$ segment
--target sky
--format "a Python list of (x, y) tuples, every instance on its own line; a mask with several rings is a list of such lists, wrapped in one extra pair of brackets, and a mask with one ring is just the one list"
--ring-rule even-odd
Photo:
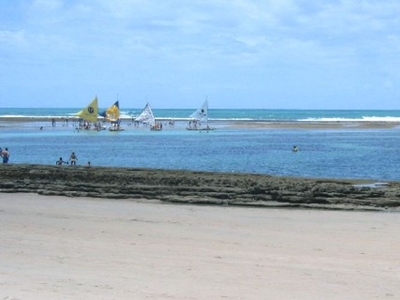
[(400, 2), (396, 0), (203, 0), (0, 0), (0, 107), (85, 107), (97, 95), (100, 106), (106, 107), (119, 99), (120, 107), (141, 108), (148, 102), (155, 108), (197, 108), (207, 99), (211, 108), (322, 109), (400, 109)]

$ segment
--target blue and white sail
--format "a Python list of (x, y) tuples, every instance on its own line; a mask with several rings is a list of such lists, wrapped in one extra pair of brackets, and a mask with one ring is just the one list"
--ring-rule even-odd
[(136, 122), (141, 122), (148, 125), (153, 126), (155, 126), (156, 123), (154, 115), (149, 103), (148, 102), (142, 111), (135, 119)]

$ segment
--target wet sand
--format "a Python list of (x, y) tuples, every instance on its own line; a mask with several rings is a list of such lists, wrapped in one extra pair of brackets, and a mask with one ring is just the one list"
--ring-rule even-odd
[(248, 299), (399, 299), (400, 239), (399, 235), (400, 215), (396, 213), (380, 212), (289, 209), (263, 209), (251, 207), (210, 206), (165, 204), (145, 199), (125, 200), (65, 197), (15, 193), (9, 194), (0, 193), (1, 258), (0, 271), (0, 299)]
[[(311, 129), (309, 130), (321, 129), (388, 129), (400, 126), (400, 122), (362, 121), (333, 121), (329, 122), (325, 121), (244, 121), (216, 121), (210, 120), (208, 125), (212, 128), (246, 129)], [(60, 129), (65, 122), (68, 118), (68, 121), (70, 126), (79, 121), (79, 118), (75, 117), (46, 116), (38, 117), (14, 116), (10, 117), (6, 116), (0, 116), (0, 127), (15, 127), (24, 126), (30, 123), (34, 124), (39, 123), (42, 125), (46, 125), (51, 126), (52, 119)], [(183, 129), (187, 126), (188, 118), (157, 118), (157, 121), (163, 122), (174, 121), (176, 126), (173, 128)], [(138, 129), (135, 127), (125, 126), (132, 122), (132, 118), (122, 117), (121, 120), (125, 129)]]
[(227, 126), (230, 128), (245, 129), (309, 129), (313, 130), (318, 129), (344, 129), (342, 130), (351, 129), (387, 129), (399, 127), (400, 123), (396, 122), (381, 122), (359, 121), (336, 121), (332, 122), (312, 121), (308, 121), (286, 122), (282, 121), (280, 122), (236, 122), (232, 125)]

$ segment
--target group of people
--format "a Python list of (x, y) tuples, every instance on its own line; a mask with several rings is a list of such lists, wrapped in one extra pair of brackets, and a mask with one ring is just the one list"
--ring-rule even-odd
[(56, 165), (68, 164), (70, 163), (72, 165), (76, 165), (77, 157), (74, 152), (72, 152), (68, 161), (64, 161), (62, 157), (58, 158), (60, 159), (56, 161)]
[(7, 147), (3, 150), (4, 149), (0, 148), (0, 155), (3, 161), (3, 163), (8, 163), (10, 155), (8, 148)]
[[(72, 152), (68, 161), (64, 161), (62, 157), (58, 158), (60, 159), (56, 161), (56, 165), (70, 164), (71, 166), (75, 166), (77, 162), (78, 159), (75, 153), (76, 152)], [(91, 165), (90, 161), (88, 161), (87, 164), (88, 167), (92, 166)]]
[[(64, 161), (62, 157), (58, 158), (60, 159), (56, 161), (56, 165), (71, 164), (69, 165), (75, 166), (78, 159), (75, 153), (76, 152), (72, 152), (68, 161)], [(4, 164), (9, 162), (10, 153), (7, 147), (3, 149), (0, 146), (0, 157), (1, 157)], [(90, 167), (91, 165), (90, 161), (88, 161), (87, 166)]]

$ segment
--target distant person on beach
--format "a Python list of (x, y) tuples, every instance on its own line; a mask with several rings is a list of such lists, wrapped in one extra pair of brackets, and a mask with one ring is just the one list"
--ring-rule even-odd
[(87, 167), (91, 167), (91, 162), (89, 160), (87, 163)]
[(68, 164), (68, 162), (67, 161), (63, 161), (62, 157), (60, 157), (59, 160), (56, 161), (56, 165)]
[(75, 167), (76, 164), (77, 159), (78, 161), (77, 157), (74, 152), (72, 152), (69, 160), (71, 165), (74, 165)]
[(3, 149), (5, 150), (1, 150), (0, 155), (2, 157), (3, 161), (3, 163), (8, 163), (10, 155), (9, 150), (8, 152), (8, 148)]

